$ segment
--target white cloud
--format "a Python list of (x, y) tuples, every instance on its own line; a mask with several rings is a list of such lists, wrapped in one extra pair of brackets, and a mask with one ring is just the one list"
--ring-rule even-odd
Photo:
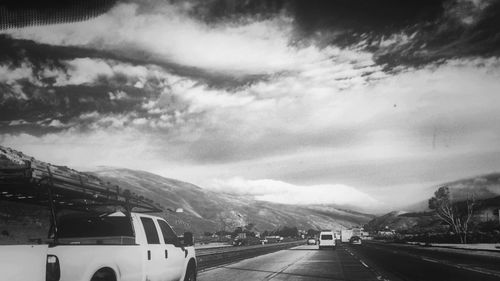
[(55, 119), (53, 120), (47, 125), (53, 127), (57, 127), (62, 128), (60, 127), (65, 127), (65, 125), (59, 120)]
[(14, 66), (10, 64), (6, 64), (0, 65), (0, 83), (5, 83), (9, 85), (14, 84), (18, 80), (25, 79), (33, 83), (37, 83), (37, 79), (33, 75), (32, 65), (26, 62), (22, 62), (20, 66)]
[[(307, 194), (321, 194), (319, 201), (353, 200), (372, 187), (390, 186), (393, 192), (435, 181), (438, 176), (450, 177), (470, 171), (486, 172), (499, 168), (498, 160), (486, 159), (485, 155), (498, 155), (500, 139), (500, 116), (498, 112), (500, 81), (500, 62), (498, 58), (453, 60), (416, 69), (401, 69), (400, 73), (386, 74), (374, 61), (371, 53), (333, 47), (290, 46), (292, 23), (286, 18), (251, 22), (209, 25), (195, 20), (171, 6), (149, 15), (139, 12), (134, 4), (121, 4), (109, 13), (88, 22), (29, 28), (9, 31), (14, 37), (32, 39), (45, 43), (79, 46), (123, 52), (141, 51), (149, 59), (202, 68), (214, 72), (220, 71), (232, 74), (270, 74), (263, 80), (231, 90), (210, 87), (193, 79), (167, 74), (158, 67), (129, 65), (107, 60), (81, 58), (65, 62), (70, 68), (68, 75), (52, 70), (43, 75), (58, 77), (58, 85), (93, 83), (99, 75), (111, 76), (120, 73), (136, 78), (126, 82), (140, 89), (147, 86), (148, 79), (155, 77), (161, 80), (159, 98), (152, 100), (140, 100), (141, 106), (150, 116), (138, 114), (102, 115), (96, 112), (80, 116), (80, 120), (94, 124), (87, 135), (72, 129), (38, 138), (26, 135), (3, 135), (6, 142), (65, 163), (119, 165), (160, 171), (172, 177), (198, 182), (211, 178), (230, 178), (238, 174), (245, 178), (278, 178), (286, 182), (267, 180), (222, 180), (218, 184), (225, 187), (229, 181), (234, 186), (251, 187), (251, 194), (265, 200), (277, 201), (312, 200)], [(407, 44), (415, 34), (396, 34), (381, 43), (389, 48)], [(25, 67), (11, 73), (12, 68), (0, 69), (8, 76), (5, 81), (14, 81), (33, 76)], [(348, 195), (343, 199), (331, 198), (332, 189)], [(71, 155), (48, 155), (53, 150), (70, 151)], [(272, 189), (294, 191), (289, 193), (271, 193)], [(92, 159), (93, 150), (104, 155)], [(111, 99), (120, 97), (113, 93)]]
[(96, 80), (99, 75), (111, 76), (113, 72), (110, 66), (105, 62), (101, 60), (94, 60), (87, 58), (77, 58), (70, 61), (67, 61), (66, 64), (68, 68), (67, 74), (59, 75), (57, 76), (55, 86), (78, 85), (90, 83)]
[(133, 129), (121, 128), (117, 130), (114, 128), (109, 128), (105, 130), (95, 130), (91, 132), (81, 133), (71, 128), (61, 132), (47, 134), (39, 137), (27, 134), (3, 134), (0, 138), (2, 145), (10, 147), (21, 151), (26, 154), (33, 156), (40, 160), (60, 165), (65, 165), (73, 167), (92, 167), (102, 165), (109, 165), (134, 167), (141, 170), (140, 165), (147, 163), (147, 157), (154, 158), (149, 155), (148, 140), (143, 134)]
[(63, 61), (68, 70), (66, 72), (61, 69), (56, 70), (44, 71), (44, 75), (55, 78), (54, 86), (78, 85), (95, 83), (100, 76), (108, 77), (112, 77), (116, 75), (125, 75), (133, 80), (126, 82), (131, 84), (128, 86), (135, 86), (142, 89), (148, 78), (149, 79), (168, 79), (170, 75), (158, 67), (150, 65), (148, 66), (136, 66), (111, 60), (107, 60), (90, 58), (75, 58), (75, 59)]
[(129, 97), (127, 93), (123, 91), (118, 90), (114, 92), (108, 92), (109, 99), (112, 100), (121, 100), (125, 99)]
[[(34, 85), (40, 87), (45, 87), (49, 85), (40, 79), (52, 78), (55, 82), (50, 85), (51, 86), (59, 87), (63, 86), (93, 84), (97, 82), (99, 77), (111, 78), (117, 75), (123, 75), (127, 77), (126, 85), (138, 88), (144, 88), (147, 83), (153, 81), (161, 87), (166, 85), (179, 79), (179, 78), (168, 73), (159, 67), (153, 65), (137, 66), (112, 60), (108, 60), (89, 58), (74, 58), (76, 59), (60, 61), (67, 69), (45, 65), (41, 65), (41, 70), (35, 72), (34, 67), (30, 62), (26, 61), (17, 66), (8, 63), (0, 65), (0, 83), (10, 86), (14, 98), (21, 99), (29, 99), (28, 95), (23, 91), (24, 87), (19, 83), (25, 80)], [(120, 91), (111, 94), (109, 99), (121, 99), (126, 98), (126, 93)], [(6, 92), (4, 98), (8, 97)]]
[(270, 201), (275, 203), (308, 205), (313, 204), (327, 204), (364, 206), (366, 209), (380, 203), (368, 195), (352, 187), (340, 184), (328, 184), (305, 186), (299, 186), (276, 180), (267, 179), (253, 180), (249, 180), (238, 177), (227, 179), (219, 179), (213, 180), (206, 185), (207, 188), (217, 192), (239, 195), (249, 195), (254, 196), (257, 200)]
[(4, 64), (0, 65), (0, 83), (5, 84), (9, 86), (11, 91), (9, 92), (3, 90), (2, 96), (0, 98), (2, 100), (9, 98), (27, 100), (29, 99), (28, 95), (24, 92), (23, 86), (18, 82), (25, 80), (35, 85), (39, 86), (42, 84), (34, 74), (33, 71), (33, 66), (28, 62), (22, 62), (19, 66), (15, 66), (9, 63)]
[(184, 85), (180, 88), (178, 83), (173, 86), (173, 93), (181, 98), (189, 104), (191, 112), (202, 112), (208, 110), (218, 110), (233, 107), (240, 108), (250, 104), (255, 100), (255, 97), (246, 93), (246, 91), (240, 92), (228, 92), (224, 90), (212, 90), (203, 85), (197, 85), (193, 82), (187, 80), (188, 85)]
[[(119, 4), (106, 14), (85, 22), (54, 25), (49, 27), (37, 26), (7, 31), (14, 37), (35, 40), (42, 43), (71, 46), (78, 46), (122, 52), (136, 57), (139, 53), (145, 53), (145, 58), (205, 69), (214, 72), (224, 72), (231, 75), (252, 74), (269, 74), (295, 70), (328, 60), (342, 52), (338, 48), (327, 47), (326, 51), (313, 45), (305, 46), (293, 46), (291, 42), (293, 37), (293, 21), (283, 16), (271, 20), (247, 21), (236, 23), (207, 24), (192, 18), (176, 6), (165, 4), (161, 8), (140, 13), (137, 4)], [(351, 52), (350, 56), (359, 61), (359, 52)]]
[(382, 37), (379, 43), (379, 46), (383, 48), (392, 47), (392, 48), (397, 47), (401, 47), (406, 45), (411, 42), (412, 39), (414, 39), (418, 32), (413, 32), (412, 34), (408, 34), (404, 32), (399, 32), (401, 33), (396, 33), (391, 35), (387, 37)]
[(13, 120), (9, 122), (10, 127), (11, 126), (15, 126), (20, 125), (28, 124), (30, 123), (24, 120), (20, 119), (18, 120)]
[(483, 11), (495, 1), (489, 0), (458, 0), (452, 5), (447, 5), (448, 10), (447, 8), (446, 12), (447, 16), (465, 25), (471, 25), (477, 23), (481, 19), (483, 15)]

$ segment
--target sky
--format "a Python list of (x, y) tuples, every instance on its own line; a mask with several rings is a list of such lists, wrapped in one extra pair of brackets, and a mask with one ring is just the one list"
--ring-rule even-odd
[(500, 1), (492, 0), (351, 0), (309, 1), (259, 0), (237, 1), (221, 0), (201, 1), (128, 0), (116, 2), (100, 15), (85, 21), (0, 29), (0, 143), (45, 161), (84, 170), (105, 166), (138, 169), (189, 182), (214, 191), (255, 197), (260, 200), (292, 204), (329, 204), (376, 212), (399, 209), (430, 197), (438, 183), (500, 171)]

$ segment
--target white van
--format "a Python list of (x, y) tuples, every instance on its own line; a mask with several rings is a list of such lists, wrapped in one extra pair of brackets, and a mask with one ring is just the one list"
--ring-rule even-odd
[(332, 231), (321, 231), (318, 242), (319, 242), (319, 249), (330, 247), (333, 249), (335, 249), (336, 243), (336, 236), (334, 232)]

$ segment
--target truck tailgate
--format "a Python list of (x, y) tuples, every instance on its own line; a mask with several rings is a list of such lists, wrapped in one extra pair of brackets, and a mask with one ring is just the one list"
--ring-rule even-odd
[(17, 281), (45, 281), (46, 262), (46, 258), (48, 246), (46, 245), (9, 245), (7, 246), (0, 246), (0, 272), (2, 280)]

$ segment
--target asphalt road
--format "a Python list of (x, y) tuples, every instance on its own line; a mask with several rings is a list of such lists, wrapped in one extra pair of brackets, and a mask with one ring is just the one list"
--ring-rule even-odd
[(335, 250), (318, 250), (318, 247), (313, 245), (309, 246), (303, 245), (290, 249), (284, 250), (209, 269), (200, 272), (198, 280), (203, 281), (217, 280), (218, 281), (228, 280), (235, 281), (240, 280), (244, 281), (255, 280), (350, 280), (368, 281), (384, 280), (377, 275), (361, 261), (347, 252), (346, 249), (340, 247)]
[(353, 254), (356, 258), (364, 260), (366, 264), (375, 271), (385, 276), (386, 279), (397, 281), (401, 280), (422, 281), (481, 281), (500, 280), (500, 254), (486, 252), (450, 249), (381, 243), (368, 242), (360, 246), (354, 245), (343, 245), (344, 249)]
[(367, 281), (371, 280), (386, 281), (483, 281), (500, 280), (500, 253), (481, 252), (423, 247), (382, 243), (365, 243), (361, 245), (349, 245), (343, 244), (334, 250), (318, 250), (316, 246), (308, 246), (304, 245), (236, 262), (228, 261), (228, 264), (203, 270), (199, 274), (199, 280), (203, 281), (244, 280), (326, 280)]

